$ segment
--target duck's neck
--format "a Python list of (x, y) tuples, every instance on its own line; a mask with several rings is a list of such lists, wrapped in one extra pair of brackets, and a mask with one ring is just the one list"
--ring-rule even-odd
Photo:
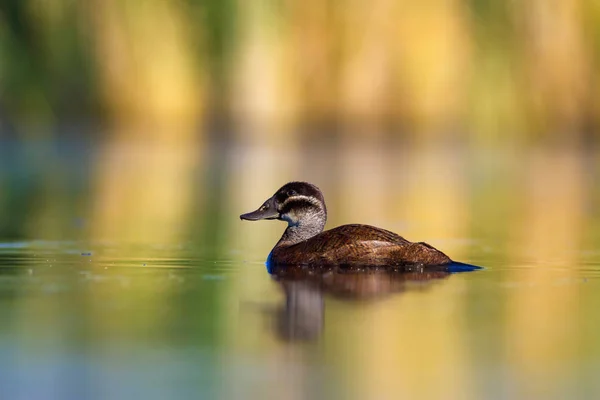
[(276, 247), (293, 245), (304, 241), (322, 232), (324, 229), (326, 223), (327, 215), (324, 210), (319, 209), (314, 212), (306, 214), (296, 220), (288, 220), (288, 226), (276, 246)]

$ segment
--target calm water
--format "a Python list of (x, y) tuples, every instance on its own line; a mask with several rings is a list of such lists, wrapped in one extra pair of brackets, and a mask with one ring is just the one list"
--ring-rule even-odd
[[(600, 361), (600, 224), (597, 151), (588, 150), (477, 151), (461, 149), (386, 149), (361, 145), (331, 152), (314, 149), (232, 148), (144, 152), (120, 147), (95, 149), (78, 143), (74, 149), (67, 145), (5, 149), (0, 177), (2, 234), (0, 263), (0, 399), (253, 398), (356, 398), (531, 399), (598, 398)], [(428, 241), (457, 260), (485, 266), (486, 270), (470, 273), (402, 277), (385, 275), (331, 276), (319, 283), (299, 277), (275, 280), (267, 273), (264, 260), (284, 228), (282, 222), (240, 222), (239, 214), (256, 208), (286, 180), (309, 179), (323, 188), (331, 215), (328, 227), (359, 221), (395, 230), (410, 239)]]

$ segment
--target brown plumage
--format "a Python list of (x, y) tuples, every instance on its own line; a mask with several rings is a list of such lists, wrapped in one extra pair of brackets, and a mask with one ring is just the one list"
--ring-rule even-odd
[(413, 265), (439, 265), (452, 262), (448, 256), (425, 243), (413, 243), (394, 233), (386, 230), (366, 225), (351, 224), (338, 227), (321, 233), (297, 244), (288, 245), (280, 242), (273, 250), (271, 256), (271, 261), (277, 264), (296, 265), (300, 264), (315, 266), (340, 265), (351, 268), (374, 267), (409, 267)]
[(288, 227), (270, 254), (269, 261), (271, 265), (299, 265), (324, 268), (330, 266), (339, 266), (352, 269), (379, 268), (413, 271), (423, 266), (429, 266), (449, 264), (453, 261), (442, 252), (425, 243), (413, 243), (390, 231), (366, 225), (345, 225), (327, 231), (323, 231), (327, 217), (327, 211), (322, 193), (316, 186), (305, 182), (291, 182), (281, 188), (256, 211), (241, 215), (241, 219), (251, 220), (268, 219), (277, 219), (287, 221)]

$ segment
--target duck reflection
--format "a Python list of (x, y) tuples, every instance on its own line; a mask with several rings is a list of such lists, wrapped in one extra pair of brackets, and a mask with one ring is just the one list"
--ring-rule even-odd
[(307, 268), (303, 266), (288, 266), (271, 269), (272, 278), (282, 287), (285, 294), (285, 303), (277, 314), (276, 334), (283, 339), (291, 341), (309, 341), (317, 339), (323, 330), (325, 305), (324, 298), (328, 296), (349, 301), (373, 301), (391, 295), (413, 290), (423, 290), (448, 277), (452, 273), (439, 269), (422, 269), (411, 272), (401, 272), (385, 270), (368, 270), (364, 271), (348, 270), (341, 268), (332, 268), (327, 270)]

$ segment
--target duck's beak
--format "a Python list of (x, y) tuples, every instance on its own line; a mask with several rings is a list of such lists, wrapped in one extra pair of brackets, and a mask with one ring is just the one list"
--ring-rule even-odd
[(274, 196), (263, 203), (261, 207), (255, 211), (240, 215), (240, 219), (245, 220), (254, 221), (264, 219), (277, 219), (279, 216), (275, 203)]

